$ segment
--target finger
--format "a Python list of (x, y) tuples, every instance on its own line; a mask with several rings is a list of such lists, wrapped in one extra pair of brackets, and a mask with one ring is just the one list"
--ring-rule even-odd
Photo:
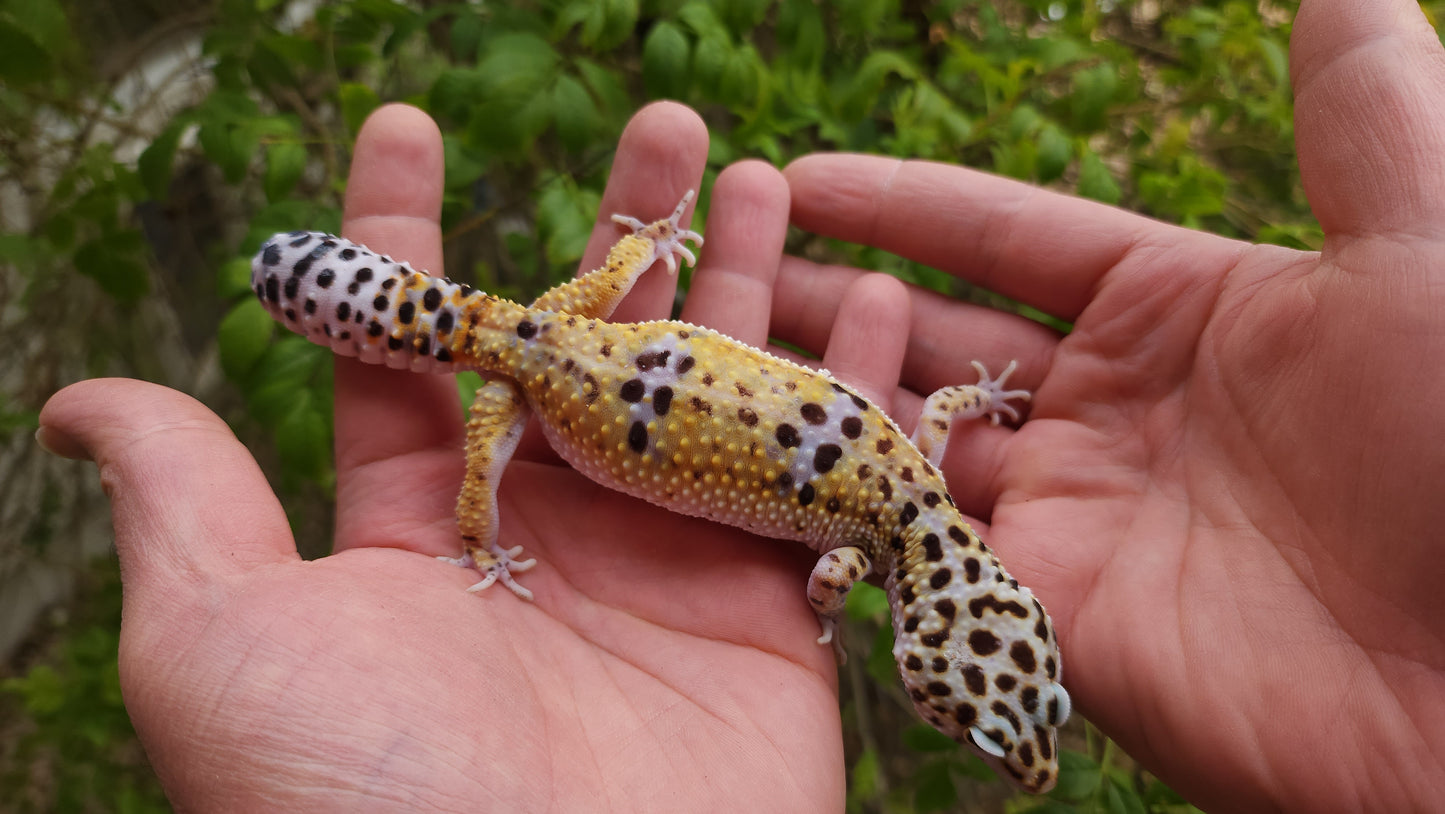
[(1195, 259), (1202, 254), (1238, 252), (1238, 243), (1163, 224), (1108, 206), (953, 165), (846, 154), (815, 154), (796, 160), (783, 171), (792, 192), (792, 219), (803, 229), (853, 242), (882, 248), (952, 274), (1070, 322), (1076, 320), (1107, 273), (1139, 248), (1177, 243)]
[[(335, 393), (337, 481), (337, 548), (399, 544), (385, 529), (397, 520), (398, 492), (405, 490), (409, 514), (439, 522), (451, 516), (461, 475), (463, 426), (454, 376), (416, 374), (339, 358), (335, 361)], [(387, 105), (370, 115), (358, 136), (347, 191), (342, 229), (347, 237), (423, 270), (439, 273), (443, 266), (439, 219), (443, 184), (442, 141), (437, 127), (425, 113), (406, 105)]]
[(708, 327), (755, 347), (762, 347), (768, 339), (772, 293), (787, 230), (790, 200), (786, 181), (773, 166), (754, 160), (726, 167), (714, 184), (706, 232), (707, 244), (680, 315), (684, 321)]
[(1379, 0), (1363, 3), (1346, 0), (1313, 0), (1301, 4), (1292, 33), (1291, 62), (1296, 101), (1297, 144), (1302, 180), (1315, 214), (1329, 237), (1389, 232), (1440, 235), (1445, 218), (1445, 60), (1440, 41), (1415, 0)]
[(876, 273), (859, 277), (850, 284), (839, 303), (838, 314), (823, 357), (823, 364), (836, 379), (845, 383), (891, 414), (893, 395), (898, 383), (898, 376), (906, 346), (910, 316), (908, 295), (903, 284), (889, 275)]
[[(916, 286), (906, 286), (912, 317), (907, 327), (907, 346), (900, 383), (922, 397), (942, 387), (971, 382), (977, 377), (970, 363), (977, 359), (996, 372), (1012, 360), (1019, 361), (1019, 370), (1010, 380), (1011, 384), (1028, 389), (1035, 388), (1047, 370), (1060, 337), (1055, 330), (1018, 315), (963, 302)], [(841, 266), (816, 264), (802, 259), (789, 257), (783, 260), (774, 289), (774, 337), (815, 352), (826, 346), (842, 300), (851, 285), (871, 272)], [(912, 406), (906, 398), (899, 406)]]
[(183, 584), (202, 592), (214, 583), (260, 566), (298, 559), (287, 520), (256, 461), (219, 417), (191, 397), (154, 384), (124, 379), (95, 379), (71, 385), (52, 396), (41, 412), (38, 438), (44, 447), (64, 456), (88, 458), (97, 464), (105, 492), (110, 496), (117, 549), (125, 578), (128, 604), (134, 595), (148, 600), (173, 596)]
[[(708, 149), (708, 130), (696, 113), (681, 104), (663, 102), (650, 105), (635, 114), (622, 134), (614, 163), (582, 265), (586, 271), (601, 265), (610, 247), (624, 234), (610, 216), (621, 213), (648, 223), (670, 214), (689, 188), (699, 192)], [(671, 313), (676, 287), (676, 277), (654, 270), (643, 275), (609, 320), (613, 322), (633, 322), (667, 318)], [(681, 222), (686, 227), (696, 198)]]

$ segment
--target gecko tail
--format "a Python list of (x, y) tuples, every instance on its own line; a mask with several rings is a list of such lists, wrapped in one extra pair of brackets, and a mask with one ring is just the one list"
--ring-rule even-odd
[(252, 261), (252, 288), (268, 312), (287, 328), (340, 355), (358, 358), (364, 362), (417, 372), (451, 372), (474, 368), (468, 326), (481, 320), (477, 311), (501, 302), (468, 286), (434, 277), (340, 237), (318, 232), (279, 233), (265, 243)]

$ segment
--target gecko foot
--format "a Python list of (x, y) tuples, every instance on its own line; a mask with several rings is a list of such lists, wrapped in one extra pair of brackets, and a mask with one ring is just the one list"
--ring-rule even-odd
[(842, 665), (847, 663), (847, 654), (843, 644), (841, 626), (836, 617), (819, 614), (818, 616), (823, 632), (816, 642), (820, 645), (831, 644), (838, 664)]
[(670, 274), (677, 274), (677, 257), (682, 257), (688, 266), (696, 264), (696, 258), (684, 242), (691, 241), (700, 247), (704, 243), (703, 235), (694, 231), (681, 228), (680, 223), (683, 213), (694, 194), (694, 190), (689, 189), (669, 218), (646, 224), (636, 218), (620, 214), (612, 214), (612, 220), (631, 229), (636, 235), (654, 241), (654, 260), (664, 260)]
[(530, 602), (534, 597), (532, 592), (515, 581), (512, 574), (520, 574), (534, 567), (537, 562), (535, 558), (519, 560), (523, 547), (519, 545), (506, 550), (494, 543), (489, 547), (488, 551), (480, 560), (469, 552), (458, 558), (440, 556), (436, 559), (465, 568), (474, 568), (483, 575), (482, 579), (468, 588), (466, 591), (474, 593), (484, 590), (499, 581), (519, 597)]
[(993, 425), (1000, 425), (1001, 415), (1005, 415), (1012, 421), (1017, 422), (1019, 418), (1018, 409), (1007, 403), (1009, 399), (1030, 400), (1031, 394), (1026, 390), (1004, 390), (1008, 378), (1017, 368), (1017, 360), (1012, 360), (996, 379), (990, 378), (986, 368), (981, 362), (975, 360), (971, 363), (980, 376), (976, 387), (985, 392), (989, 398), (988, 417)]

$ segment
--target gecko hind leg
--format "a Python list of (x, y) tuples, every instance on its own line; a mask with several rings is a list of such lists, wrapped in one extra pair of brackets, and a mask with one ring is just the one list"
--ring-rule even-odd
[(926, 399), (912, 442), (933, 466), (940, 465), (953, 421), (987, 417), (994, 426), (1000, 424), (1001, 416), (1007, 416), (1010, 421), (1019, 421), (1019, 411), (1007, 401), (1014, 399), (1028, 401), (1032, 395), (1026, 390), (1005, 390), (1007, 378), (1017, 369), (1017, 360), (1011, 362), (996, 379), (990, 377), (985, 366), (977, 360), (971, 363), (980, 376), (976, 385), (959, 385), (941, 388)]
[(846, 663), (847, 659), (839, 629), (838, 619), (844, 608), (847, 596), (853, 585), (868, 574), (871, 568), (870, 560), (862, 549), (852, 546), (845, 546), (828, 551), (819, 559), (810, 576), (807, 591), (809, 602), (817, 615), (823, 631), (817, 642), (821, 645), (831, 643), (839, 664)]
[(484, 577), (467, 590), (474, 592), (480, 591), (499, 581), (524, 600), (533, 599), (532, 593), (513, 579), (512, 575), (523, 572), (537, 564), (534, 559), (520, 560), (522, 547), (503, 548), (498, 542), (499, 515), (497, 493), (503, 471), (516, 448), (531, 413), (516, 385), (507, 379), (485, 383), (478, 391), (469, 411), (466, 436), (466, 470), (457, 505), (458, 527), (464, 542), (464, 554), (461, 558), (439, 557), (443, 561), (478, 570)]

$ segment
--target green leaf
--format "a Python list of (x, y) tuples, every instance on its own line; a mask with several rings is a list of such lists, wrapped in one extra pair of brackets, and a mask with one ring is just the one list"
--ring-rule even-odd
[(1080, 169), (1077, 190), (1080, 195), (1109, 204), (1117, 204), (1122, 196), (1121, 189), (1099, 156), (1091, 150), (1085, 148), (1080, 160)]
[(667, 21), (661, 21), (652, 28), (644, 42), (642, 58), (643, 77), (649, 94), (652, 98), (684, 98), (688, 84), (691, 47), (688, 39), (679, 26)]
[(244, 300), (234, 307), (221, 322), (217, 334), (218, 354), (222, 368), (229, 378), (237, 382), (245, 381), (254, 367), (265, 354), (269, 346), (277, 324), (266, 311), (258, 299), (252, 297)]
[(141, 154), (136, 165), (142, 182), (151, 199), (157, 201), (167, 201), (174, 159), (181, 135), (188, 123), (183, 119), (177, 119), (164, 129)]
[(557, 266), (573, 264), (580, 259), (589, 239), (599, 199), (595, 193), (579, 189), (571, 182), (553, 182), (545, 188), (537, 203), (538, 229), (543, 238), (548, 263)]
[(865, 672), (882, 686), (893, 686), (898, 680), (898, 667), (892, 655), (893, 633), (891, 625), (881, 625), (875, 635), (865, 667)]
[(1110, 814), (1147, 814), (1147, 809), (1139, 796), (1125, 780), (1115, 777), (1111, 777), (1105, 787), (1104, 808)]
[(1047, 183), (1061, 177), (1071, 161), (1073, 149), (1071, 141), (1061, 128), (1050, 122), (1043, 126), (1039, 133), (1037, 146), (1036, 179), (1043, 183)]
[(886, 620), (890, 612), (887, 593), (882, 589), (861, 581), (853, 585), (846, 599), (845, 608), (849, 618), (857, 621), (868, 620)]
[(149, 291), (149, 275), (144, 257), (145, 245), (142, 235), (135, 230), (123, 230), (109, 233), (83, 244), (75, 253), (74, 262), (77, 270), (95, 280), (106, 294), (123, 304), (131, 304)]
[(572, 76), (564, 74), (559, 76), (552, 89), (553, 116), (558, 136), (564, 147), (575, 152), (580, 151), (591, 143), (594, 133), (598, 128), (600, 121), (593, 99), (583, 84)]
[(913, 777), (915, 785), (914, 804), (919, 814), (930, 812), (951, 810), (957, 807), (958, 795), (947, 762), (937, 762), (923, 766)]
[(916, 752), (926, 753), (945, 752), (957, 751), (959, 744), (933, 727), (926, 724), (913, 724), (902, 732), (902, 741), (909, 748)]
[(470, 62), (476, 59), (486, 28), (480, 9), (469, 6), (460, 6), (457, 14), (450, 26), (449, 31), (452, 52), (459, 61)]
[(236, 256), (225, 262), (217, 272), (217, 291), (219, 296), (226, 299), (236, 298), (243, 295), (254, 296), (250, 283), (251, 268), (249, 258)]
[(847, 792), (852, 799), (870, 799), (880, 791), (885, 776), (880, 764), (879, 755), (876, 749), (869, 748), (863, 751), (851, 768)]
[(296, 474), (311, 480), (320, 479), (328, 470), (331, 460), (331, 427), (327, 418), (317, 407), (309, 392), (301, 391), (292, 408), (276, 429), (276, 439), (282, 465)]
[(379, 96), (369, 85), (358, 83), (343, 83), (338, 90), (338, 95), (344, 122), (351, 134), (359, 131), (367, 116), (381, 104)]
[(304, 172), (307, 160), (307, 152), (304, 146), (293, 141), (280, 141), (267, 146), (267, 163), (263, 183), (263, 187), (268, 200), (275, 201), (286, 197)]
[(1051, 798), (1067, 801), (1079, 801), (1089, 798), (1098, 790), (1101, 780), (1101, 770), (1099, 764), (1087, 755), (1073, 750), (1064, 749), (1059, 752), (1059, 776), (1056, 786), (1049, 794)]
[(34, 82), (48, 77), (54, 66), (49, 53), (27, 32), (4, 17), (0, 17), (0, 79), (10, 82), (23, 83)]

